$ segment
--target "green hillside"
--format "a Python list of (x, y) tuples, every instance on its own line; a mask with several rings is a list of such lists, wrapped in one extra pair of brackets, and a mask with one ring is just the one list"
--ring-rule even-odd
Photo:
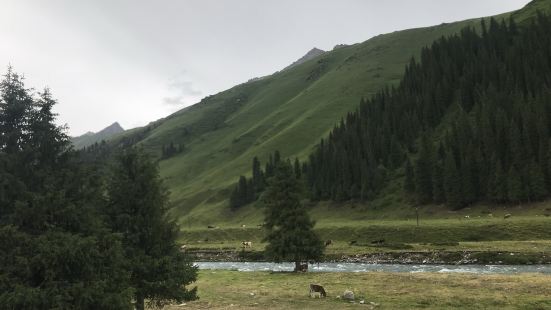
[[(365, 42), (336, 49), (304, 63), (264, 78), (239, 85), (218, 94), (206, 98), (199, 103), (142, 128), (130, 131), (115, 139), (115, 143), (138, 144), (159, 156), (164, 145), (172, 143), (185, 145), (183, 152), (160, 162), (161, 172), (171, 190), (175, 216), (180, 216), (182, 222), (202, 223), (227, 221), (232, 216), (255, 218), (260, 214), (257, 208), (248, 207), (236, 214), (229, 211), (227, 198), (239, 175), (250, 173), (251, 160), (256, 155), (264, 164), (269, 153), (279, 149), (283, 156), (305, 158), (319, 142), (347, 112), (354, 110), (362, 97), (369, 97), (383, 87), (396, 84), (402, 76), (405, 66), (412, 57), (417, 57), (423, 47), (427, 46), (440, 37), (456, 33), (465, 26), (479, 27), (479, 19), (475, 19), (430, 27), (407, 30), (377, 36)], [(521, 10), (512, 14), (516, 20), (523, 21), (534, 15), (537, 10), (548, 10), (551, 6), (551, 1), (539, 0), (531, 3)], [(384, 190), (389, 193), (399, 191), (399, 184), (392, 183)], [(379, 199), (373, 204), (384, 205), (389, 203)], [(404, 202), (395, 206), (400, 209), (408, 203)], [(497, 17), (510, 17), (510, 12)]]

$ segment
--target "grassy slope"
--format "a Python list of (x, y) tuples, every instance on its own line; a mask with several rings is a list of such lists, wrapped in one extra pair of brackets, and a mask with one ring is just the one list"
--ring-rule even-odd
[[(140, 143), (147, 150), (158, 153), (162, 145), (170, 142), (185, 143), (187, 150), (177, 156), (160, 163), (162, 176), (167, 179), (175, 206), (174, 213), (180, 218), (182, 223), (219, 223), (247, 219), (256, 220), (260, 215), (258, 208), (250, 207), (236, 215), (228, 211), (227, 200), (230, 188), (240, 174), (249, 174), (251, 159), (256, 155), (264, 163), (268, 154), (277, 149), (285, 156), (306, 157), (318, 141), (325, 136), (337, 121), (349, 111), (355, 109), (361, 97), (367, 97), (381, 88), (398, 82), (406, 64), (412, 56), (417, 56), (422, 48), (441, 36), (455, 33), (467, 25), (479, 25), (477, 19), (425, 28), (406, 30), (378, 36), (362, 43), (335, 50), (288, 70), (283, 71), (258, 81), (242, 84), (208, 98), (202, 102), (152, 124), (153, 128)], [(401, 196), (401, 184), (395, 180), (388, 185), (384, 196), (371, 204), (379, 209), (390, 205), (398, 209), (405, 209), (408, 200)], [(537, 0), (515, 16), (520, 20), (533, 15), (535, 10), (550, 7), (551, 0)]]

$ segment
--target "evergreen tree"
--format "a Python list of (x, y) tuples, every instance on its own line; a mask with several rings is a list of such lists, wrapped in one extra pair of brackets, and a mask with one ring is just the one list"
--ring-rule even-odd
[(410, 162), (409, 157), (406, 161), (405, 171), (405, 175), (404, 188), (407, 192), (414, 192), (415, 190), (415, 179), (413, 167)]
[(298, 159), (299, 158), (295, 158), (294, 165), (294, 172), (297, 179), (300, 179), (302, 176), (302, 172), (300, 163)]
[(528, 185), (530, 200), (535, 201), (539, 201), (546, 197), (548, 193), (546, 188), (545, 179), (544, 175), (539, 165), (538, 166), (534, 160), (528, 166), (529, 183)]
[(431, 143), (428, 139), (428, 135), (425, 135), (422, 140), (421, 144), (421, 148), (418, 159), (416, 160), (415, 167), (415, 186), (418, 196), (419, 204), (428, 203), (432, 201), (433, 179), (432, 181), (433, 163), (432, 150)]
[(265, 220), (267, 232), (265, 240), (268, 244), (266, 247), (266, 255), (276, 262), (289, 261), (295, 262), (295, 271), (301, 270), (299, 267), (301, 262), (312, 260), (320, 260), (323, 253), (323, 243), (313, 230), (315, 223), (309, 217), (307, 211), (302, 205), (300, 200), (301, 194), (300, 184), (294, 174), (292, 166), (284, 161), (280, 161), (275, 168), (274, 175), (269, 181), (267, 189), (263, 196), (266, 207)]
[(433, 195), (433, 201), (436, 203), (441, 203), (445, 201), (444, 178), (444, 172), (440, 162), (439, 162), (434, 165), (433, 178), (433, 191), (432, 189)]
[(253, 159), (252, 170), (252, 181), (255, 192), (261, 192), (264, 188), (264, 184), (263, 173), (262, 173), (260, 161), (259, 162), (258, 157), (255, 156)]
[(456, 162), (452, 154), (448, 153), (446, 157), (443, 177), (444, 181), (444, 187), (446, 200), (449, 205), (457, 209), (462, 207), (463, 205), (461, 176), (459, 174), (457, 167)]
[(507, 182), (507, 197), (509, 201), (516, 203), (520, 203), (524, 197), (523, 196), (523, 186), (521, 177), (519, 172), (515, 167), (511, 167), (508, 173)]
[(177, 225), (168, 218), (168, 194), (158, 174), (158, 169), (143, 152), (136, 149), (128, 149), (118, 157), (108, 187), (109, 206), (107, 212), (110, 216), (112, 229), (122, 235), (126, 257), (131, 273), (131, 285), (134, 290), (134, 294), (137, 309), (143, 310), (146, 298), (154, 306), (161, 306), (171, 301), (179, 301), (196, 299), (196, 287), (190, 290), (186, 286), (195, 281), (197, 272), (196, 268), (179, 250), (176, 240), (179, 231)]
[(0, 195), (0, 303), (3, 309), (131, 309), (131, 291), (128, 285), (129, 274), (126, 270), (120, 238), (106, 228), (99, 207), (103, 205), (102, 189), (97, 182), (75, 159), (69, 147), (70, 143), (62, 128), (55, 125), (55, 114), (51, 113), (55, 102), (47, 90), (36, 98), (24, 86), (23, 79), (10, 69), (0, 85)]

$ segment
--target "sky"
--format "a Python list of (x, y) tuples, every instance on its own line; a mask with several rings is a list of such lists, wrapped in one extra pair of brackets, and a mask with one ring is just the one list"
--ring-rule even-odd
[(79, 135), (89, 131), (98, 131), (116, 121), (126, 129), (144, 125), (197, 102), (204, 97), (224, 90), (253, 78), (270, 74), (283, 68), (299, 58), (314, 47), (330, 51), (335, 45), (359, 43), (379, 34), (410, 28), (428, 26), (471, 18), (493, 15), (518, 9), (527, 4), (529, 0), (468, 0), (454, 1), (432, 0), (301, 0), (88, 0), (0, 0), (0, 72), (5, 72), (9, 64), (13, 65), (15, 71), (25, 76), (26, 86), (38, 90), (49, 87), (58, 101), (55, 111), (59, 114), (57, 123), (69, 125), (69, 135)]

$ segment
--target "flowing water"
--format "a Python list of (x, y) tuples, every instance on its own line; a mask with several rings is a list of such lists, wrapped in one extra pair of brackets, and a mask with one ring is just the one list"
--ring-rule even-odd
[[(551, 265), (444, 265), (402, 264), (380, 264), (358, 263), (321, 263), (309, 265), (309, 271), (314, 272), (407, 272), (411, 273), (422, 272), (456, 273), (495, 274), (534, 273), (551, 274)], [(266, 262), (197, 262), (195, 263), (200, 269), (221, 270), (233, 270), (246, 272), (255, 271), (293, 271), (294, 263), (281, 263), (281, 264)]]

